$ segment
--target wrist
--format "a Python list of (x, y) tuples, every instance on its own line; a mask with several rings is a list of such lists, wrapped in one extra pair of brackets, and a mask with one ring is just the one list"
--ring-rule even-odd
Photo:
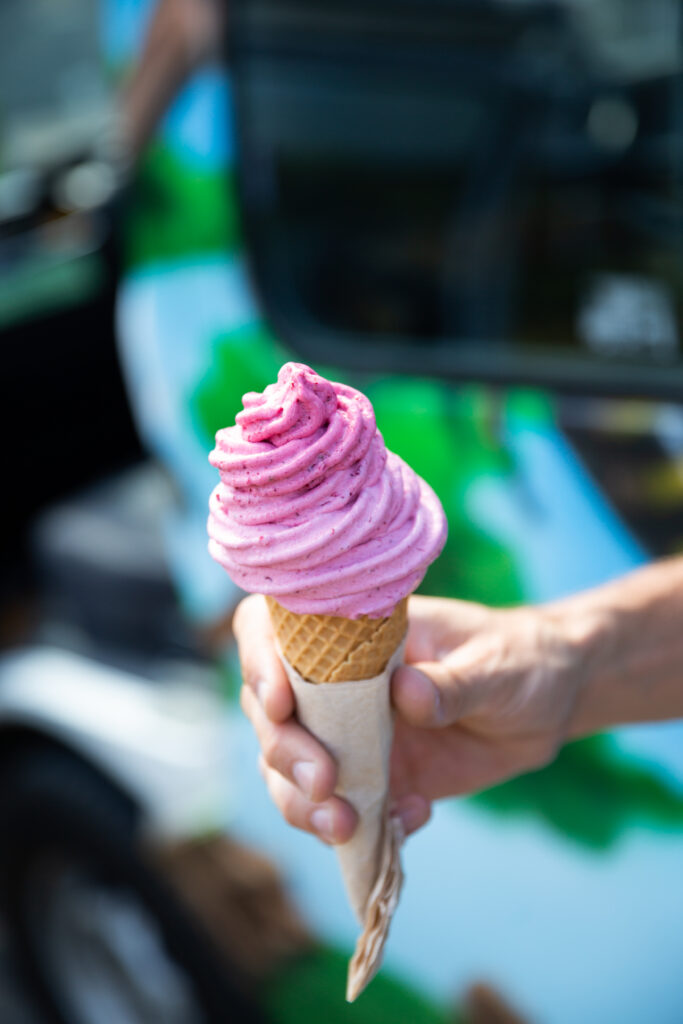
[(607, 608), (592, 600), (590, 594), (576, 596), (543, 609), (561, 635), (570, 669), (570, 682), (575, 694), (573, 708), (567, 724), (567, 739), (578, 738), (600, 730), (611, 724), (607, 682), (618, 648), (618, 623), (613, 613)]
[(645, 567), (621, 579), (548, 607), (546, 612), (556, 618), (576, 656), (577, 694), (569, 735), (579, 736), (623, 723), (683, 717), (683, 681), (681, 670), (683, 663), (683, 559), (679, 558)]

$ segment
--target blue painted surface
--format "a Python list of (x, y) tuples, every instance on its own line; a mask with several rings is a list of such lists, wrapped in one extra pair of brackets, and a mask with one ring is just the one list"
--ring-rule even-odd
[(170, 145), (176, 155), (190, 165), (209, 171), (227, 168), (234, 160), (232, 102), (228, 76), (221, 68), (214, 66), (206, 69), (196, 75), (182, 91), (164, 119), (161, 130), (163, 140)]
[(512, 416), (506, 424), (504, 444), (517, 468), (512, 479), (483, 478), (472, 485), (466, 505), (473, 520), (503, 543), (514, 557), (527, 599), (533, 602), (552, 600), (622, 575), (647, 561), (647, 556), (587, 472), (566, 438), (553, 426), (533, 424)]

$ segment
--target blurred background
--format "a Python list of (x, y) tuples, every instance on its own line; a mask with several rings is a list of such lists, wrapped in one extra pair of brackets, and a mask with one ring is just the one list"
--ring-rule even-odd
[(206, 461), (217, 429), (233, 421), (244, 391), (264, 389), (286, 359), (298, 358), (370, 395), (384, 439), (436, 488), (449, 518), (449, 541), (421, 589), (497, 605), (548, 600), (619, 575), (652, 558), (683, 551), (683, 369), (681, 364), (682, 26), (678, 0), (437, 0), (316, 4), (297, 0), (4, 0), (0, 10), (0, 414), (4, 441), (0, 592), (0, 1019), (3, 1024), (173, 1024), (389, 1022), (681, 1024), (683, 1013), (680, 941), (683, 908), (683, 723), (634, 726), (569, 745), (552, 766), (470, 798), (446, 801), (405, 850), (406, 886), (380, 976), (353, 1007), (343, 1002), (345, 967), (356, 933), (331, 851), (286, 826), (271, 806), (256, 768), (256, 743), (236, 704), (239, 676), (229, 623), (240, 594), (206, 553), (206, 508), (215, 473)]

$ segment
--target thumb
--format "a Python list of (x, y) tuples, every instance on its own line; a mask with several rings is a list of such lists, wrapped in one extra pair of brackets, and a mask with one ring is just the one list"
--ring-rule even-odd
[(392, 701), (397, 711), (408, 724), (424, 728), (444, 727), (473, 712), (483, 702), (484, 688), (478, 671), (468, 671), (463, 662), (463, 658), (458, 658), (461, 664), (457, 670), (446, 662), (423, 662), (399, 667), (393, 674), (391, 686)]

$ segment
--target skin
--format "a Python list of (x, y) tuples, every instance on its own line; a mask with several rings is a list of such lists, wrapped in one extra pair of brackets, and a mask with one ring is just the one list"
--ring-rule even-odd
[(225, 28), (227, 4), (219, 0), (159, 0), (149, 24), (139, 58), (123, 91), (120, 102), (121, 123), (128, 156), (135, 161), (154, 132), (165, 111), (192, 73), (213, 57), (218, 56)]
[[(427, 823), (433, 800), (479, 790), (550, 762), (566, 740), (624, 722), (683, 717), (683, 557), (645, 568), (621, 580), (551, 605), (503, 610), (448, 599), (415, 597), (410, 599), (406, 665), (394, 672), (391, 694), (396, 714), (391, 770), (392, 805), (408, 834)], [(293, 694), (277, 655), (264, 598), (252, 595), (239, 605), (234, 622), (243, 669), (242, 706), (255, 729), (261, 746), (260, 766), (271, 796), (287, 821), (329, 843), (346, 842), (357, 824), (354, 808), (334, 794), (337, 766), (322, 746), (295, 719)]]

